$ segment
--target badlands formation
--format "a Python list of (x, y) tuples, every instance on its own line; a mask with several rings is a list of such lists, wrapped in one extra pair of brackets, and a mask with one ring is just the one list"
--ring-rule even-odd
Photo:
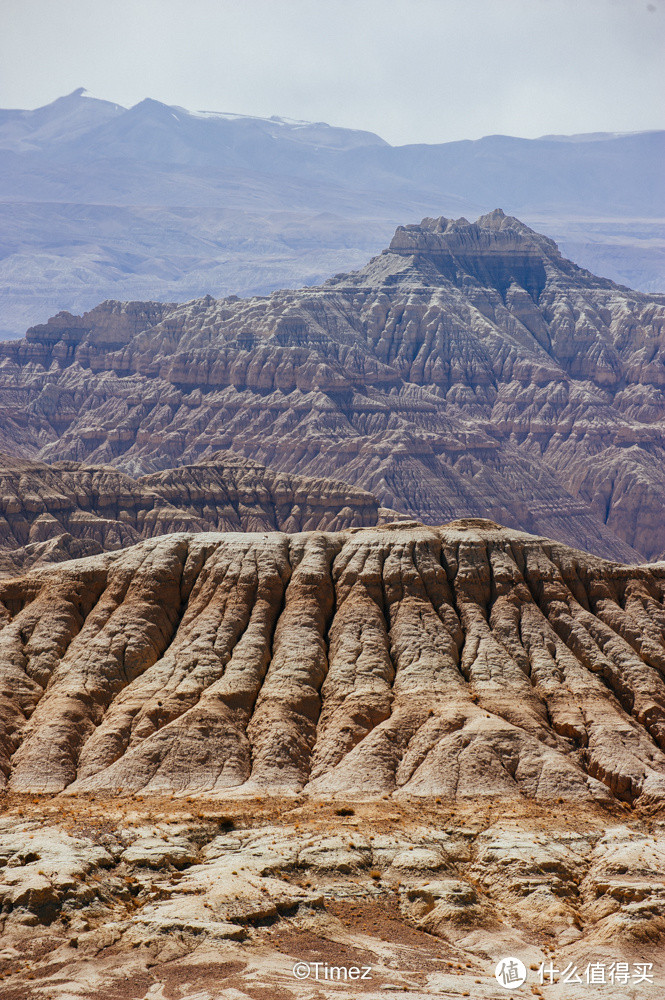
[[(313, 288), (249, 300), (208, 298), (183, 305), (107, 302), (80, 318), (63, 314), (0, 349), (1, 448), (0, 558), (0, 1000), (329, 1000), (359, 996), (491, 1000), (507, 995), (493, 976), (497, 961), (516, 954), (529, 970), (520, 994), (563, 999), (661, 1000), (665, 993), (665, 591), (663, 299), (622, 289), (566, 262), (551, 242), (496, 211), (474, 223), (441, 219), (398, 229), (390, 248), (358, 272)], [(314, 973), (331, 967), (370, 970), (361, 983)], [(598, 986), (583, 980), (591, 962), (615, 977)], [(580, 980), (561, 981), (567, 967), (579, 968)]]
[(111, 466), (134, 477), (207, 460), (220, 451), (231, 451), (282, 473), (333, 478), (372, 494), (381, 506), (435, 526), (458, 517), (484, 517), (627, 563), (659, 559), (665, 552), (664, 345), (665, 297), (629, 291), (565, 261), (551, 241), (498, 210), (476, 221), (432, 219), (398, 229), (389, 248), (359, 271), (335, 277), (321, 286), (244, 300), (204, 298), (184, 304), (106, 302), (79, 318), (64, 312), (27, 332), (26, 339), (0, 344), (0, 449), (23, 459)]
[(74, 462), (61, 462), (54, 465), (0, 456), (0, 575), (12, 575), (29, 567), (123, 548), (143, 539), (180, 531), (336, 530), (401, 519), (399, 513), (378, 507), (378, 500), (364, 490), (330, 480), (273, 472), (260, 464), (229, 453), (221, 453), (195, 465), (166, 470), (135, 479), (113, 467), (88, 466)]
[[(665, 565), (624, 566), (481, 520), (466, 519), (437, 529), (407, 522), (335, 532), (177, 533), (0, 581), (3, 813), (0, 829), (3, 942), (0, 995), (7, 1000), (110, 997), (119, 1000), (276, 1000), (357, 996), (494, 1000), (505, 994), (493, 976), (498, 960), (516, 953), (529, 969), (528, 994), (566, 1000), (610, 996), (615, 1000), (663, 997), (665, 822)], [(539, 967), (558, 968), (626, 962), (631, 974), (613, 987), (539, 982)], [(297, 963), (372, 970), (363, 984), (295, 979)], [(649, 980), (635, 981), (644, 962), (651, 963)]]
[(0, 583), (4, 738), (0, 765), (7, 787), (16, 792), (290, 793), (443, 796), (450, 799), (517, 795), (539, 801), (660, 806), (665, 800), (665, 566), (623, 567), (483, 521), (461, 521), (439, 530), (405, 523), (333, 533), (177, 533), (118, 551), (32, 571)]

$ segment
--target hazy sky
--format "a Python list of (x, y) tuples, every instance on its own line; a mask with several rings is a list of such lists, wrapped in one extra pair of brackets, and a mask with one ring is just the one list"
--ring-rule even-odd
[(443, 141), (499, 133), (532, 137), (548, 133), (639, 130), (665, 127), (665, 0), (0, 0), (0, 107), (36, 107), (84, 85), (92, 95), (130, 106), (147, 96), (189, 108), (302, 118), (373, 130), (394, 143)]

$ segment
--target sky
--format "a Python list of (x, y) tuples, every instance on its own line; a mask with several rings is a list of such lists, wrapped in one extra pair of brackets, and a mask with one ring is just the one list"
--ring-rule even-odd
[(665, 127), (665, 0), (184, 0), (0, 0), (0, 107), (36, 108), (83, 85), (92, 96), (130, 106), (147, 97), (195, 110), (213, 110), (264, 116), (278, 115), (374, 131), (393, 144), (448, 141), (501, 133), (532, 138), (543, 134), (660, 129)]

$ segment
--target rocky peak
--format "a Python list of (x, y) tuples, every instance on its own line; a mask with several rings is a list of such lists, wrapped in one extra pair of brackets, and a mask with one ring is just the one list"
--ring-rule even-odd
[(398, 227), (388, 248), (383, 254), (408, 259), (408, 270), (417, 272), (428, 284), (451, 281), (458, 286), (473, 284), (496, 288), (503, 295), (512, 283), (522, 286), (536, 301), (545, 286), (548, 265), (558, 269), (565, 268), (566, 264), (553, 241), (535, 232), (517, 219), (498, 208), (472, 223), (466, 219), (424, 218), (420, 223)]
[(474, 244), (494, 248), (511, 242), (522, 247), (541, 247), (545, 244), (551, 250), (558, 250), (554, 242), (531, 229), (517, 218), (505, 214), (502, 209), (498, 208), (471, 223), (463, 216), (454, 220), (443, 216), (436, 218), (423, 218), (419, 224), (409, 224), (398, 227), (388, 249), (395, 252), (409, 252), (413, 249), (423, 252), (451, 251)]

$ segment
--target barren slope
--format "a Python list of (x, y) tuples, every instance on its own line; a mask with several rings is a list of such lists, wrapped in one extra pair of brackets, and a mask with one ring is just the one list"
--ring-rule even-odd
[(339, 479), (371, 492), (381, 504), (435, 525), (460, 516), (482, 516), (623, 561), (658, 558), (665, 550), (664, 348), (665, 300), (618, 287), (565, 261), (551, 242), (498, 211), (473, 223), (440, 219), (398, 229), (390, 248), (357, 273), (339, 276), (320, 287), (247, 300), (207, 298), (180, 306), (151, 303), (106, 303), (80, 318), (62, 314), (0, 350), (0, 414), (4, 449), (24, 457), (109, 464), (135, 475), (198, 462), (221, 449), (231, 450), (278, 470)]
[(290, 791), (458, 797), (519, 796), (545, 801), (662, 803), (665, 793), (665, 566), (621, 567), (550, 542), (469, 520), (438, 529), (399, 525), (334, 533), (181, 534), (145, 541), (131, 548), (39, 570), (0, 584), (4, 623), (0, 636), (3, 706), (2, 772), (12, 791), (252, 793)]

